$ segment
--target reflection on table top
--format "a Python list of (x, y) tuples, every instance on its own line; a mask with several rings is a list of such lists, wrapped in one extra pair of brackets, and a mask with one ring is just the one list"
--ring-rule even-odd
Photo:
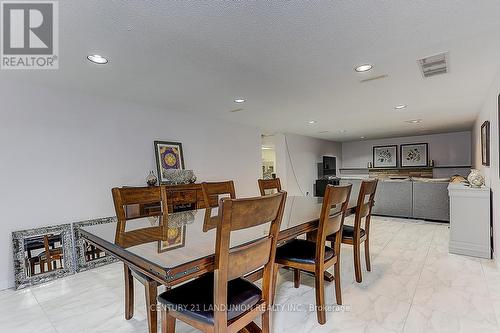
[[(194, 211), (169, 214), (169, 228), (177, 243), (170, 244), (172, 249), (168, 250), (169, 244), (161, 244), (155, 241), (124, 249), (114, 244), (116, 227), (116, 223), (110, 223), (85, 227), (81, 229), (83, 236), (94, 242), (98, 241), (100, 246), (112, 253), (116, 251), (129, 254), (147, 261), (156, 266), (161, 268), (167, 272), (187, 263), (209, 257), (213, 257), (215, 249), (215, 228), (204, 233), (203, 229), (204, 217), (204, 209)], [(295, 236), (294, 231), (300, 234), (304, 232), (304, 226), (311, 225), (311, 232), (319, 218), (323, 198), (290, 196), (287, 199), (283, 219), (281, 224), (280, 239), (288, 239)], [(269, 228), (269, 223), (254, 228), (231, 232), (231, 247), (237, 246), (249, 242), (267, 235)], [(145, 218), (131, 221), (127, 223), (127, 231), (151, 226), (152, 219)], [(352, 212), (355, 206), (355, 200), (351, 199), (349, 207)], [(195, 218), (184, 218), (190, 215)], [(178, 232), (182, 233), (179, 238)]]

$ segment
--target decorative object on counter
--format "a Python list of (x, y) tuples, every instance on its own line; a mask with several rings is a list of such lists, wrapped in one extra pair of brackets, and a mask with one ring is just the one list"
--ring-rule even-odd
[(149, 175), (147, 176), (146, 181), (148, 186), (153, 186), (157, 185), (158, 179), (154, 172), (155, 171), (150, 171)]
[(392, 145), (388, 146), (373, 146), (373, 168), (393, 168), (397, 167), (397, 145)]
[(167, 179), (167, 177), (172, 176), (166, 171), (175, 170), (183, 170), (185, 166), (183, 157), (182, 144), (177, 142), (154, 141), (155, 154), (156, 158), (157, 170), (157, 174), (159, 178), (161, 184), (170, 183), (171, 185), (171, 179)]
[(84, 227), (103, 224), (112, 223), (117, 222), (116, 217), (107, 217), (103, 218), (95, 219), (73, 223), (73, 230), (75, 246), (76, 249), (77, 271), (80, 272), (112, 263), (116, 261), (114, 257), (107, 254), (103, 251), (85, 240), (80, 233), (80, 229)]
[(489, 121), (485, 121), (481, 126), (481, 149), (482, 165), (485, 166), (490, 166), (490, 123)]
[(429, 165), (430, 167), (434, 167), (435, 163), (434, 160), (430, 159), (432, 160), (429, 160)]
[(450, 183), (456, 184), (460, 184), (461, 183), (467, 182), (466, 178), (460, 175), (453, 175), (450, 180)]
[(369, 168), (369, 169), (373, 167), (373, 163), (372, 162), (368, 162), (367, 164), (367, 168)]
[(39, 284), (76, 273), (75, 272), (73, 246), (70, 223), (57, 226), (52, 226), (20, 231), (16, 231), (12, 233), (14, 260), (15, 284), (17, 289)]
[(480, 170), (475, 169), (471, 169), (471, 173), (468, 175), (467, 180), (469, 183), (471, 187), (478, 188), (482, 187), (485, 183), (485, 179), (484, 178), (479, 171)]
[(193, 170), (184, 170), (168, 169), (163, 171), (162, 179), (163, 177), (162, 183), (165, 184), (172, 185), (187, 184), (194, 183), (197, 179), (195, 175), (194, 174)]
[(403, 144), (400, 146), (401, 152), (400, 157), (401, 161), (400, 163), (401, 167), (424, 167), (428, 166), (428, 143), (420, 143), (418, 144)]
[(187, 178), (188, 182), (192, 184), (193, 183), (195, 183), (197, 179), (196, 175), (195, 175), (193, 170), (186, 170), (187, 172)]

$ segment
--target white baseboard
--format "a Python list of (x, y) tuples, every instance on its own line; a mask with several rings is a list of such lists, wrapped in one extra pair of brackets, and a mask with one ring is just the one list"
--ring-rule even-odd
[(0, 281), (0, 291), (3, 290), (13, 288), (15, 287), (15, 284), (13, 280), (4, 280)]

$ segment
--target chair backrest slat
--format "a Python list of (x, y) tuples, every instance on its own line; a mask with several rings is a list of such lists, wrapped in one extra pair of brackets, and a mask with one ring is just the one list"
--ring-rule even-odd
[(357, 202), (354, 225), (354, 231), (355, 235), (360, 235), (362, 219), (365, 218), (365, 230), (368, 234), (372, 209), (375, 203), (374, 200), (378, 182), (377, 178), (372, 180), (363, 180), (361, 184)]
[(201, 183), (203, 195), (206, 207), (205, 212), (203, 228), (203, 231), (207, 231), (217, 227), (218, 215), (212, 216), (212, 208), (215, 208), (219, 206), (219, 201), (223, 195), (224, 196), (234, 199), (236, 198), (234, 185), (234, 181), (226, 181), (222, 182), (205, 182)]
[[(112, 192), (117, 218), (117, 225), (115, 237), (115, 243), (126, 248), (148, 242), (163, 240), (167, 240), (168, 227), (167, 194), (164, 186), (159, 187), (131, 187), (113, 188)], [(159, 216), (159, 225), (126, 231), (127, 222), (138, 217), (127, 218), (126, 210), (127, 206), (147, 204), (161, 202), (161, 211), (155, 216)]]
[(281, 191), (281, 183), (279, 178), (275, 178), (273, 179), (258, 179), (258, 183), (261, 195), (263, 196), (270, 193), (266, 193), (266, 191), (271, 190), (275, 190), (273, 191), (277, 192)]
[(335, 244), (337, 255), (340, 250), (341, 237), (342, 229), (349, 201), (352, 185), (351, 184), (344, 186), (339, 186), (327, 185), (325, 191), (322, 208), (319, 221), (316, 243), (316, 259), (320, 262), (324, 260), (325, 250), (325, 243), (327, 235), (335, 235), (336, 239)]
[(230, 197), (232, 199), (236, 198), (234, 185), (234, 181), (226, 181), (222, 182), (202, 182), (202, 189), (205, 203), (207, 207), (213, 208), (218, 206), (220, 197), (225, 195)]
[(230, 250), (228, 262), (229, 260), (228, 280), (230, 280), (243, 276), (264, 266), (268, 262), (272, 245), (272, 239), (268, 237), (266, 238), (238, 248)]

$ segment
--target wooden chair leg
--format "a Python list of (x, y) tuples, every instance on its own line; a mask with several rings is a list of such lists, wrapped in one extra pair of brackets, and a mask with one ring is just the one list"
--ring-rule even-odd
[(261, 328), (262, 333), (270, 333), (270, 313), (269, 309), (265, 311), (262, 316), (262, 330)]
[(271, 297), (271, 304), (274, 304), (277, 287), (277, 282), (280, 265), (274, 265), (273, 272), (272, 284)]
[(315, 284), (316, 300), (317, 316), (318, 322), (322, 325), (326, 323), (326, 313), (325, 304), (324, 285), (324, 281), (323, 274), (322, 274), (318, 272), (315, 275)]
[(299, 269), (294, 269), (294, 286), (295, 288), (299, 288), (300, 286), (300, 275), (301, 273)]
[(125, 289), (125, 320), (129, 320), (133, 317), (134, 313), (134, 284), (133, 277), (131, 273), (130, 268), (125, 264), (124, 263), (124, 267)]
[(365, 253), (365, 258), (367, 271), (371, 271), (370, 255), (369, 250), (369, 238), (366, 238), (365, 243), (364, 241)]
[(361, 283), (362, 281), (362, 277), (360, 259), (360, 244), (358, 243), (356, 244), (354, 244), (354, 265), (356, 282)]
[(334, 263), (334, 275), (335, 279), (334, 281), (335, 285), (335, 289), (336, 301), (338, 305), (342, 305), (341, 285), (341, 281), (340, 264), (340, 258), (339, 256), (338, 261), (335, 265)]
[[(156, 281), (149, 280), (151, 281), (146, 281), (145, 285), (145, 289), (147, 312), (148, 321), (149, 333), (157, 333), (157, 299), (158, 285)], [(171, 316), (167, 316), (167, 318), (169, 317)]]
[(168, 311), (166, 309), (162, 309), (161, 312), (161, 332), (164, 333), (175, 333), (176, 320), (173, 316), (169, 315)]

